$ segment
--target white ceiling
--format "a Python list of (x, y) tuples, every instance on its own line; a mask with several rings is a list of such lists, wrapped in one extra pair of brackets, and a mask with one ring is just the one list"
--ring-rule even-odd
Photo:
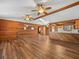
[[(30, 11), (33, 10), (35, 7), (37, 3), (42, 2), (43, 2), (47, 5), (52, 7), (52, 8), (49, 12), (56, 10), (70, 4), (75, 2), (79, 1), (79, 0), (0, 0), (0, 18), (11, 20), (18, 21), (26, 22), (23, 20), (23, 18), (25, 14), (30, 14), (34, 16), (32, 17), (37, 17), (37, 13), (35, 12)], [(45, 17), (44, 18), (33, 21), (29, 21), (30, 23), (39, 24), (43, 24), (41, 25), (46, 24), (47, 24), (51, 22), (56, 22), (65, 20), (69, 20), (77, 18), (79, 18), (79, 12), (78, 14), (79, 10), (79, 6), (74, 6), (76, 7), (73, 7), (69, 9), (59, 12), (49, 16)]]

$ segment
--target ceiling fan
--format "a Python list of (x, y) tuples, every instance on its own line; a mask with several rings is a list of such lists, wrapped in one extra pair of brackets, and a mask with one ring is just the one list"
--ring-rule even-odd
[(37, 4), (36, 9), (31, 11), (34, 11), (32, 12), (37, 11), (38, 12), (37, 15), (43, 14), (47, 14), (48, 12), (47, 11), (51, 9), (51, 7), (47, 7), (43, 4)]
[(33, 20), (33, 17), (30, 15), (25, 15), (24, 20), (29, 21), (29, 20)]

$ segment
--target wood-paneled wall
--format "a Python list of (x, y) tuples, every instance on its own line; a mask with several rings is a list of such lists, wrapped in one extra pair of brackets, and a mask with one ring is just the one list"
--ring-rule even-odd
[[(23, 28), (25, 23), (18, 22), (14, 21), (4, 20), (0, 19), (0, 40), (3, 39), (1, 40), (6, 39), (16, 39), (17, 35), (21, 34), (20, 33), (24, 34), (22, 33), (25, 32), (27, 33), (25, 34), (33, 35), (37, 35), (38, 33), (38, 25), (32, 24), (31, 25), (36, 29), (32, 30), (28, 30), (24, 31)], [(27, 24), (29, 25), (28, 22)], [(19, 33), (19, 34), (18, 34), (18, 33)]]
[(79, 29), (79, 19), (75, 21), (75, 28), (78, 29)]
[(44, 35), (48, 35), (49, 33), (48, 34), (49, 29), (50, 28), (43, 25), (41, 26), (39, 26), (38, 31), (39, 29), (39, 34)]

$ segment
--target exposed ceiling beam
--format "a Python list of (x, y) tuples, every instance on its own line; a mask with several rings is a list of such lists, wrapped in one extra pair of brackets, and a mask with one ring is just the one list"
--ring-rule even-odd
[(59, 9), (51, 12), (45, 15), (44, 15), (34, 18), (34, 20), (45, 17), (52, 14), (65, 10), (75, 6), (79, 5), (79, 1), (77, 2), (76, 2), (66, 6)]

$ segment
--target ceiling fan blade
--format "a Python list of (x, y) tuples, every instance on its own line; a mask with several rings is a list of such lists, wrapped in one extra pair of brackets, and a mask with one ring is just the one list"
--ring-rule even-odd
[(45, 15), (49, 13), (45, 12), (44, 12)]
[(40, 13), (36, 14), (39, 15), (40, 15)]
[(31, 10), (34, 11), (38, 11), (36, 10)]
[(46, 10), (53, 9), (51, 7), (47, 7)]

